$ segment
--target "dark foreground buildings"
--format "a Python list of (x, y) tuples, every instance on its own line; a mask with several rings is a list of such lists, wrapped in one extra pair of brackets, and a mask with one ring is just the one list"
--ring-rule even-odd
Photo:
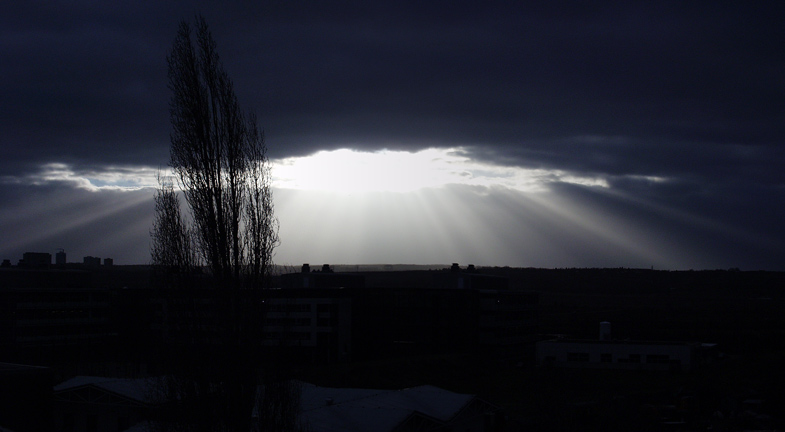
[[(507, 278), (482, 274), (471, 268), (438, 271), (335, 273), (327, 266), (312, 272), (309, 265), (304, 265), (301, 272), (281, 275), (279, 288), (264, 291), (256, 316), (261, 325), (261, 344), (270, 350), (283, 349), (296, 361), (316, 364), (389, 357), (393, 355), (427, 354), (499, 349), (534, 341), (538, 297), (535, 293), (509, 289)], [(146, 310), (124, 321), (140, 321), (130, 327), (138, 332), (125, 334), (139, 345), (161, 337), (164, 344), (195, 338), (208, 345), (218, 326), (213, 306), (215, 291), (207, 288), (184, 290), (139, 290), (125, 294), (134, 310)], [(193, 334), (194, 325), (204, 331)]]
[[(220, 346), (220, 294), (209, 286), (209, 278), (194, 276), (192, 285), (181, 289), (154, 288), (147, 268), (79, 266), (60, 267), (48, 265), (46, 256), (35, 266), (32, 255), (24, 267), (0, 268), (0, 344), (5, 382), (0, 395), (5, 400), (29, 400), (26, 406), (42, 407), (46, 414), (30, 419), (30, 413), (18, 410), (0, 411), (0, 427), (10, 427), (17, 432), (57, 430), (120, 430), (138, 421), (137, 414), (122, 414), (107, 427), (99, 415), (78, 420), (68, 413), (74, 398), (106, 398), (87, 387), (55, 391), (56, 416), (52, 412), (52, 385), (75, 376), (153, 376), (161, 372), (161, 352), (197, 347), (205, 352)], [(435, 271), (335, 273), (327, 266), (312, 272), (306, 265), (301, 272), (281, 276), (278, 287), (240, 302), (255, 308), (251, 313), (260, 329), (258, 343), (266, 352), (281, 353), (286, 359), (298, 364), (322, 364), (405, 355), (464, 352), (494, 352), (532, 340), (535, 331), (537, 294), (510, 289), (506, 278), (482, 274), (472, 268)], [(245, 292), (249, 297), (259, 293)]]
[[(697, 305), (712, 313), (723, 311), (715, 326), (730, 313), (748, 304), (751, 323), (781, 323), (782, 275), (729, 272), (669, 272), (610, 270), (495, 270), (508, 277), (493, 276), (491, 269), (451, 268), (435, 271), (367, 272), (337, 273), (325, 266), (284, 275), (253, 303), (260, 332), (256, 342), (267, 352), (285, 353), (288, 360), (301, 366), (406, 356), (399, 364), (457, 356), (407, 356), (420, 354), (475, 353), (506, 373), (527, 376), (527, 384), (514, 390), (527, 393), (525, 418), (542, 413), (538, 425), (561, 430), (552, 423), (577, 410), (596, 419), (596, 425), (607, 426), (606, 418), (596, 412), (604, 402), (590, 398), (559, 406), (563, 393), (576, 390), (574, 377), (629, 380), (686, 382), (708, 375), (711, 385), (722, 385), (722, 371), (734, 365), (735, 359), (704, 366), (715, 348), (707, 345), (669, 342), (639, 342), (624, 336), (613, 338), (601, 328), (600, 339), (594, 339), (596, 324), (611, 311), (628, 319), (619, 334), (631, 323), (647, 318), (636, 313), (664, 304), (656, 311), (681, 311), (691, 320)], [(162, 349), (197, 346), (209, 351), (219, 345), (218, 297), (206, 278), (195, 274), (191, 284), (180, 289), (153, 288), (149, 268), (122, 266), (87, 267), (80, 265), (56, 266), (0, 267), (0, 357), (1, 397), (0, 426), (17, 432), (52, 430), (122, 430), (147, 416), (148, 401), (125, 381), (159, 375)], [(683, 412), (694, 416), (702, 426), (718, 411), (730, 423), (749, 412), (777, 412), (763, 405), (777, 406), (780, 389), (768, 391), (764, 381), (739, 381), (743, 389), (694, 394), (679, 392), (679, 401), (699, 399), (706, 410), (685, 406)], [(756, 326), (743, 334), (746, 348), (765, 339), (766, 351), (779, 352), (781, 325)], [(553, 333), (591, 327), (591, 333), (539, 343), (537, 358), (542, 367), (533, 368), (538, 325)], [(649, 398), (627, 399), (624, 406), (633, 406), (632, 415), (668, 403)], [(772, 357), (777, 368), (748, 367), (728, 370), (735, 383), (737, 374), (768, 373), (779, 369), (779, 357)], [(124, 405), (109, 422), (103, 413), (94, 417), (96, 406)], [(531, 355), (521, 368), (502, 368), (496, 359), (516, 360)], [(607, 412), (618, 418), (617, 393), (609, 393)], [(344, 415), (324, 398), (319, 412)], [(761, 409), (734, 409), (754, 401)], [(743, 332), (742, 320), (734, 320), (732, 330)], [(120, 377), (124, 380), (89, 379), (84, 376)], [(602, 301), (624, 301), (611, 310)], [(643, 337), (666, 333), (659, 326)], [(748, 392), (749, 382), (766, 397)], [(640, 284), (644, 277), (664, 283)], [(666, 421), (660, 416), (646, 424)], [(738, 405), (725, 402), (738, 396)], [(644, 388), (634, 385), (636, 396)], [(621, 285), (632, 274), (632, 283)], [(760, 333), (761, 339), (747, 340)], [(411, 419), (422, 420), (416, 412)]]
[[(299, 361), (314, 364), (387, 357), (391, 355), (425, 354), (500, 349), (534, 341), (538, 294), (510, 288), (507, 278), (483, 274), (472, 267), (427, 271), (335, 273), (327, 265), (314, 272), (306, 264), (301, 272), (282, 275), (277, 288), (265, 290), (250, 315), (260, 327), (260, 344), (271, 350), (283, 348)], [(209, 286), (209, 279), (197, 275), (186, 289), (154, 288), (147, 269), (117, 267), (49, 268), (42, 266), (34, 268), (0, 268), (0, 345), (5, 361), (84, 369), (84, 364), (102, 362), (154, 362), (160, 346), (182, 343), (210, 346), (217, 336), (216, 290)]]

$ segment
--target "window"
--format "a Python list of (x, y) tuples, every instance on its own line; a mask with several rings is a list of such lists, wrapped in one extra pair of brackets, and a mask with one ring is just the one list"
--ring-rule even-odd
[(285, 332), (281, 335), (286, 339), (288, 340), (301, 341), (306, 341), (311, 339), (311, 334), (308, 332)]
[(667, 355), (659, 355), (651, 354), (646, 356), (646, 363), (651, 364), (666, 364), (670, 363), (670, 357)]
[(337, 306), (338, 305), (334, 304), (321, 303), (317, 305), (317, 312), (320, 313), (333, 313), (337, 310)]
[(589, 353), (568, 353), (567, 356), (567, 361), (572, 362), (588, 362), (590, 359)]
[(612, 354), (610, 353), (603, 353), (602, 352), (600, 361), (603, 363), (611, 363), (612, 361)]

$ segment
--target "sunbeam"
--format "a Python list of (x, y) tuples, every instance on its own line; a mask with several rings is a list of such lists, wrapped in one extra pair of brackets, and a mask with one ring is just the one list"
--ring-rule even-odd
[[(419, 152), (385, 151), (372, 153), (343, 150), (272, 161), (276, 215), (280, 223), (281, 246), (276, 250), (276, 261), (296, 265), (302, 262), (348, 264), (414, 263), (533, 266), (697, 268), (723, 261), (704, 245), (724, 236), (742, 245), (750, 242), (762, 248), (776, 249), (778, 242), (682, 208), (670, 207), (648, 198), (646, 194), (631, 194), (618, 185), (618, 178), (578, 174), (555, 170), (499, 166), (473, 161), (462, 148), (424, 150)], [(115, 244), (138, 263), (149, 260), (149, 231), (152, 218), (152, 193), (158, 170), (142, 167), (107, 167), (75, 168), (69, 165), (52, 163), (41, 167), (36, 174), (2, 180), (25, 188), (27, 195), (11, 196), (10, 205), (0, 209), (0, 224), (9, 232), (2, 250), (17, 253), (28, 248), (51, 249), (68, 246), (63, 239), (75, 239), (86, 249), (112, 250)], [(649, 187), (664, 187), (670, 179), (660, 177), (627, 176), (626, 183)]]
[[(23, 215), (3, 213), (0, 217), (0, 223), (19, 234), (17, 237), (7, 240), (4, 249), (18, 249), (27, 244), (40, 244), (49, 239), (54, 242), (71, 232), (80, 230), (97, 232), (106, 230), (116, 234), (130, 229), (118, 223), (117, 219), (126, 216), (131, 209), (143, 205), (152, 209), (152, 191), (123, 192), (115, 191), (97, 192), (102, 195), (97, 197), (94, 193), (84, 192), (75, 194), (69, 193), (67, 198), (62, 196), (63, 190), (51, 190), (46, 193), (23, 199), (26, 201), (32, 197), (32, 205), (27, 205)], [(85, 239), (88, 242), (98, 242), (108, 240), (100, 236), (88, 234)], [(48, 248), (52, 249), (66, 245), (53, 244)], [(134, 236), (138, 237), (139, 233), (135, 231)], [(106, 224), (98, 228), (97, 224)], [(134, 230), (138, 230), (138, 225)]]

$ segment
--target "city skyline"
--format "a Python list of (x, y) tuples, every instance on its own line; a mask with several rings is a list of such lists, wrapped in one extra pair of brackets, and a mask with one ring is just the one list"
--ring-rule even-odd
[(259, 116), (273, 165), (273, 185), (281, 242), (274, 259), (277, 264), (427, 264), (450, 263), (528, 267), (623, 267), (673, 269), (785, 270), (785, 113), (783, 6), (773, 3), (730, 4), (621, 2), (503, 6), (372, 2), (355, 7), (299, 4), (273, 5), (173, 1), (124, 6), (86, 2), (0, 5), (0, 95), (3, 157), (0, 161), (0, 259), (18, 260), (24, 252), (73, 251), (74, 256), (113, 257), (115, 264), (148, 264), (156, 175), (167, 166), (170, 134), (166, 62), (179, 22), (200, 13), (206, 18), (242, 105)]

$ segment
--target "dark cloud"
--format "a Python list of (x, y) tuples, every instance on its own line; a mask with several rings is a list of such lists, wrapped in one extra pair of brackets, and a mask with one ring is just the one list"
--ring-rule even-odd
[[(618, 193), (643, 194), (666, 206), (691, 201), (690, 212), (708, 217), (719, 212), (728, 223), (745, 223), (746, 207), (766, 211), (766, 204), (782, 198), (785, 126), (785, 27), (780, 23), (785, 8), (777, 2), (608, 2), (576, 4), (555, 2), (484, 5), (477, 2), (365, 2), (350, 7), (308, 2), (140, 2), (128, 5), (88, 2), (8, 2), (0, 7), (0, 109), (1, 176), (23, 175), (48, 162), (70, 162), (77, 170), (105, 164), (162, 166), (167, 163), (169, 126), (166, 56), (180, 20), (202, 12), (210, 25), (242, 103), (259, 114), (274, 158), (344, 147), (370, 150), (465, 146), (474, 158), (504, 165), (551, 169), (606, 178)], [(770, 219), (757, 221), (773, 237), (783, 234)], [(641, 187), (643, 177), (659, 177), (668, 181)], [(735, 202), (726, 210), (718, 203)]]
[[(165, 154), (168, 126), (165, 57), (179, 20), (201, 10), (212, 26), (220, 50), (244, 103), (260, 113), (271, 140), (271, 150), (278, 155), (314, 150), (325, 146), (414, 146), (477, 143), (502, 149), (526, 147), (528, 141), (589, 135), (704, 142), (769, 144), (782, 138), (783, 84), (781, 77), (783, 33), (773, 4), (725, 5), (609, 3), (597, 7), (464, 6), (441, 4), (384, 4), (338, 8), (321, 5), (197, 5), (173, 2), (163, 6), (143, 3), (133, 7), (105, 5), (4, 6), (2, 55), (5, 63), (2, 93), (6, 110), (6, 139), (13, 147), (42, 148), (55, 157), (73, 156), (81, 145), (89, 155), (146, 163)], [(18, 151), (20, 159), (30, 158), (32, 151)]]

